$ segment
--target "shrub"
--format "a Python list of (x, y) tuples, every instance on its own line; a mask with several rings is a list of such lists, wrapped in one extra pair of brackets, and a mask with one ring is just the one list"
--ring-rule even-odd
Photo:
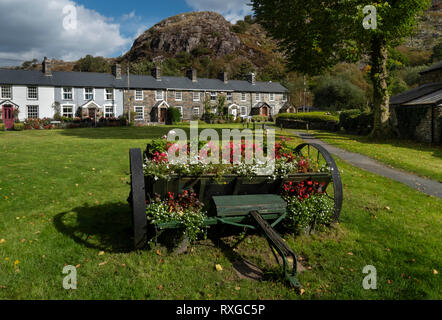
[(309, 129), (318, 130), (337, 130), (339, 121), (339, 118), (336, 116), (322, 112), (312, 112), (310, 113), (299, 113), (295, 114), (291, 113), (283, 113), (278, 115), (276, 121), (277, 126), (282, 126), (286, 128), (299, 129), (306, 129), (308, 124)]
[(5, 131), (5, 125), (2, 123), (0, 123), (0, 131)]
[(24, 123), (14, 123), (14, 130), (17, 131), (22, 131), (26, 128), (25, 127)]
[(284, 113), (277, 115), (278, 120), (279, 119), (290, 119), (306, 121), (313, 122), (338, 121), (338, 117), (333, 115), (329, 113), (321, 112), (311, 112), (309, 113)]
[(344, 128), (346, 132), (364, 135), (368, 135), (373, 127), (374, 121), (374, 117), (373, 113), (369, 112), (363, 112), (359, 110), (348, 110), (342, 112), (340, 116), (340, 124), (339, 122), (340, 127)]
[(179, 109), (174, 107), (169, 107), (171, 108), (167, 109), (167, 123), (170, 124), (176, 124), (180, 122), (181, 122), (181, 113)]
[(266, 116), (258, 115), (254, 115), (256, 116), (252, 116), (252, 121), (255, 122), (264, 122), (268, 121), (268, 117)]

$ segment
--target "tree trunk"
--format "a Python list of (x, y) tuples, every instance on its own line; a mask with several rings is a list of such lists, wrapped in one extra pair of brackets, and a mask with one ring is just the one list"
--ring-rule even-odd
[(372, 39), (371, 48), (371, 58), (372, 62), (371, 77), (373, 83), (374, 123), (374, 127), (370, 137), (377, 139), (392, 137), (392, 130), (390, 122), (389, 97), (387, 80), (388, 76), (387, 66), (388, 50), (385, 39), (381, 36), (376, 36)]

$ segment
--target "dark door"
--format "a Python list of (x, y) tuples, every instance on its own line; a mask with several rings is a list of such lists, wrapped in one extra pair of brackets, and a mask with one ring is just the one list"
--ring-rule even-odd
[(269, 115), (268, 108), (267, 107), (263, 107), (262, 110), (262, 115), (264, 116), (268, 116)]
[(94, 120), (95, 120), (96, 110), (95, 108), (90, 108), (89, 110), (88, 108), (88, 112), (89, 118), (90, 118)]
[(166, 114), (167, 110), (163, 108), (161, 109), (160, 110), (160, 121), (158, 122), (164, 123), (166, 120)]
[(3, 121), (5, 125), (5, 129), (8, 130), (13, 129), (14, 125), (13, 112), (13, 107), (9, 105), (5, 105), (2, 109), (3, 109), (2, 115)]

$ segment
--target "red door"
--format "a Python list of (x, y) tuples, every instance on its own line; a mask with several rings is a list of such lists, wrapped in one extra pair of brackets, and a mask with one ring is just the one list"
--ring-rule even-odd
[(8, 105), (4, 105), (2, 109), (3, 109), (2, 115), (3, 121), (5, 125), (5, 129), (8, 130), (13, 129), (14, 125), (13, 112), (13, 106)]

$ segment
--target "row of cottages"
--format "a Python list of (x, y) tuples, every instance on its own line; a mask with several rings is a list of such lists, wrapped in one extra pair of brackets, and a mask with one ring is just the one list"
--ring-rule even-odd
[(442, 144), (442, 61), (440, 61), (421, 73), (420, 86), (395, 96), (390, 99), (391, 112), (393, 123), (398, 135), (402, 138), (415, 140), (430, 143)]
[(288, 89), (276, 82), (256, 82), (254, 74), (249, 74), (248, 81), (229, 80), (226, 73), (220, 73), (219, 79), (198, 79), (196, 69), (189, 70), (186, 77), (162, 77), (160, 67), (153, 68), (151, 76), (132, 75), (128, 76), (122, 74), (120, 65), (114, 65), (112, 74), (81, 72), (60, 72), (52, 71), (50, 61), (44, 58), (42, 71), (8, 70), (0, 70), (0, 104), (2, 119), (6, 125), (11, 119), (14, 109), (18, 109), (18, 119), (22, 121), (32, 118), (53, 118), (55, 111), (55, 106), (59, 105), (62, 116), (70, 118), (77, 117), (96, 119), (100, 117), (119, 117), (131, 110), (136, 113), (135, 121), (149, 123), (165, 123), (168, 107), (176, 107), (181, 111), (184, 121), (199, 118), (203, 115), (207, 104), (211, 106), (211, 111), (216, 112), (218, 97), (224, 94), (229, 112), (234, 118), (255, 115), (271, 116), (287, 108), (288, 102)]

